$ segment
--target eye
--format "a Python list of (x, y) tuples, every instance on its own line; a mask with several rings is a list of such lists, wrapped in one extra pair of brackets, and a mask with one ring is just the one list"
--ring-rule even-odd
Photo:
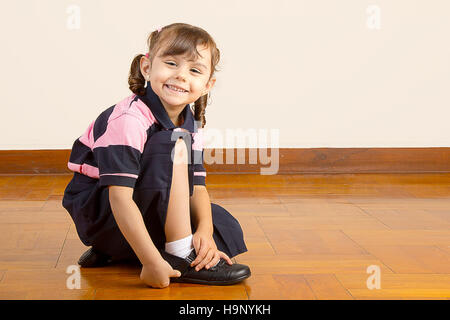
[[(166, 64), (171, 65), (176, 65), (176, 63), (172, 62), (165, 62)], [(198, 70), (193, 68), (190, 70), (194, 70), (197, 72), (195, 73), (200, 73), (200, 74), (202, 73)]]

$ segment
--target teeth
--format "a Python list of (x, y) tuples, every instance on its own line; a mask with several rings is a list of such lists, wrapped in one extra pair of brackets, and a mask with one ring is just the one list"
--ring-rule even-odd
[(169, 88), (179, 92), (185, 92), (185, 90), (182, 90), (172, 86), (168, 85), (167, 85)]

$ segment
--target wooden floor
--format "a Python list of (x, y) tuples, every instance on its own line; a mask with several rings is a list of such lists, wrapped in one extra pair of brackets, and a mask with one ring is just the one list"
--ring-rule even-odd
[[(87, 248), (79, 240), (72, 220), (61, 204), (63, 193), (71, 175), (0, 176), (0, 299), (450, 299), (450, 174), (341, 174), (337, 175), (288, 175), (272, 176), (250, 175), (208, 175), (207, 184), (212, 202), (222, 205), (238, 219), (241, 224), (249, 251), (236, 257), (235, 261), (249, 265), (253, 276), (239, 284), (225, 287), (184, 284), (172, 284), (166, 289), (153, 289), (145, 286), (139, 279), (140, 267), (131, 265), (117, 265), (93, 269), (81, 269), (81, 289), (67, 289), (67, 266), (76, 265), (79, 257)], [(380, 267), (380, 289), (367, 289), (368, 266)]]

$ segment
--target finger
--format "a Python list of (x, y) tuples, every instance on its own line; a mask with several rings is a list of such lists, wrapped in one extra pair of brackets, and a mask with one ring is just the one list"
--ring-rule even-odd
[(210, 249), (207, 253), (205, 257), (196, 267), (196, 271), (198, 271), (202, 269), (206, 264), (210, 262), (214, 255), (214, 250)]
[(181, 276), (181, 272), (178, 270), (173, 270), (172, 275), (171, 273), (170, 277), (179, 277)]
[(220, 256), (218, 252), (216, 250), (216, 252), (213, 259), (204, 267), (207, 269), (208, 269), (214, 266), (219, 262), (220, 258)]
[(167, 280), (163, 280), (158, 282), (154, 284), (148, 284), (148, 286), (159, 289), (162, 289), (166, 287), (170, 284), (170, 278), (165, 279)]
[(210, 248), (205, 256), (205, 258), (197, 265), (196, 270), (198, 271), (200, 270), (208, 263), (214, 258), (214, 253), (215, 251)]
[(200, 244), (200, 248), (197, 254), (197, 256), (191, 264), (191, 266), (194, 266), (204, 259), (205, 256), (207, 252), (208, 248), (201, 242)]
[(193, 237), (193, 245), (196, 253), (198, 254), (198, 253), (200, 246), (200, 238), (196, 237)]
[(204, 241), (200, 241), (200, 245), (199, 249), (197, 253), (197, 257), (192, 261), (191, 266), (195, 266), (196, 265), (205, 258), (205, 257), (208, 252), (208, 248), (205, 244)]
[(197, 257), (198, 259), (199, 252), (201, 248), (201, 239), (196, 237), (193, 237), (193, 244), (196, 255), (197, 256), (191, 264), (192, 267), (193, 265), (193, 263), (196, 262), (197, 264), (198, 260)]
[(225, 252), (219, 251), (219, 256), (220, 254), (221, 258), (225, 259), (229, 265), (232, 265), (233, 264), (232, 260), (224, 253)]

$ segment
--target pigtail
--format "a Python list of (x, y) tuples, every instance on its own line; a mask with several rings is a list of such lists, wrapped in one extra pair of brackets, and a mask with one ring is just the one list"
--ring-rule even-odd
[(205, 110), (207, 105), (207, 94), (205, 94), (195, 101), (194, 106), (194, 119), (198, 121), (201, 121), (202, 125), (201, 127), (203, 128), (206, 124), (205, 114)]
[(140, 64), (141, 58), (145, 55), (141, 54), (138, 54), (133, 60), (131, 65), (128, 79), (129, 89), (134, 93), (141, 96), (145, 95), (145, 79), (140, 70)]

